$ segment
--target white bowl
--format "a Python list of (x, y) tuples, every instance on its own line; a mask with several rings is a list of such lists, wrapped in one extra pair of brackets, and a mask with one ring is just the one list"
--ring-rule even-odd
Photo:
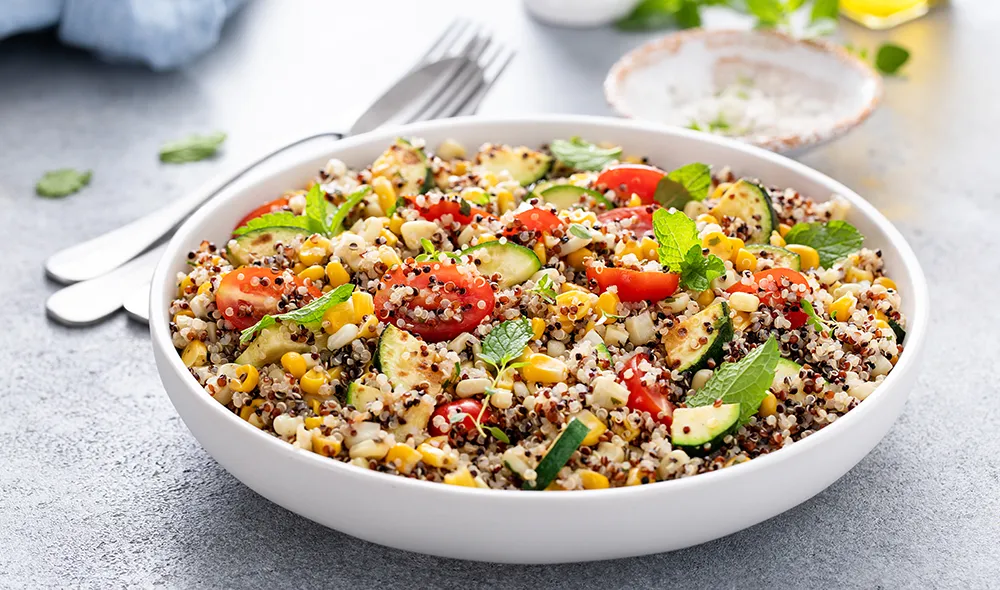
[[(782, 125), (759, 133), (746, 133), (737, 139), (780, 153), (800, 152), (841, 136), (868, 118), (880, 101), (882, 93), (881, 77), (871, 67), (838, 45), (820, 40), (802, 40), (771, 30), (737, 30), (691, 29), (670, 34), (645, 44), (623, 56), (610, 70), (604, 82), (605, 96), (610, 106), (622, 116), (686, 127), (695, 102), (713, 96), (742, 79), (756, 80), (748, 92), (760, 96), (756, 101), (729, 100), (726, 107), (762, 115), (780, 112)], [(716, 98), (709, 111), (722, 108)]]
[[(924, 277), (914, 253), (899, 233), (874, 207), (843, 185), (797, 162), (741, 143), (692, 132), (619, 119), (573, 116), (543, 116), (498, 120), (471, 118), (430, 122), (353, 137), (298, 158), (297, 163), (272, 172), (249, 188), (232, 190), (214, 198), (186, 221), (172, 238), (154, 276), (151, 291), (151, 329), (155, 358), (164, 387), (181, 417), (201, 444), (224, 468), (262, 496), (309, 519), (354, 536), (391, 547), (448, 557), (499, 562), (540, 563), (607, 559), (673, 550), (715, 539), (768, 519), (812, 497), (844, 474), (873, 448), (895, 421), (915, 381), (928, 323), (928, 294)], [(185, 368), (171, 342), (167, 308), (176, 291), (175, 273), (186, 268), (185, 255), (207, 237), (221, 244), (245, 212), (290, 187), (301, 186), (332, 156), (354, 166), (368, 165), (398, 134), (424, 137), (431, 146), (451, 137), (470, 147), (487, 141), (538, 146), (555, 138), (575, 136), (613, 142), (668, 168), (696, 161), (732, 167), (736, 174), (758, 176), (770, 184), (793, 187), (822, 201), (835, 192), (853, 203), (850, 219), (866, 237), (866, 245), (882, 248), (886, 268), (903, 294), (903, 310), (909, 320), (905, 353), (883, 384), (857, 408), (819, 432), (780, 451), (720, 471), (638, 487), (560, 493), (482, 490), (437, 484), (369, 471), (298, 449), (249, 425), (207, 395)]]

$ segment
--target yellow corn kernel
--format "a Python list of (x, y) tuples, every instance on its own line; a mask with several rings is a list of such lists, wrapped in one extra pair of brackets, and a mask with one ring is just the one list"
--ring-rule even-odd
[(739, 331), (744, 331), (751, 323), (750, 318), (750, 314), (747, 312), (737, 312), (733, 318), (733, 324), (735, 329)]
[(194, 281), (189, 276), (185, 276), (180, 282), (178, 288), (178, 297), (183, 297), (187, 295), (188, 288), (194, 288)]
[(881, 285), (887, 289), (898, 290), (896, 283), (893, 280), (883, 276), (884, 277), (879, 277), (874, 280), (873, 284), (877, 285)]
[(839, 298), (831, 304), (830, 309), (831, 318), (837, 321), (846, 321), (854, 309), (857, 303), (857, 300), (853, 294), (848, 293)]
[(514, 199), (513, 195), (510, 191), (504, 190), (497, 193), (497, 204), (499, 212), (502, 214), (514, 209)]
[(448, 452), (441, 448), (432, 445), (425, 441), (416, 448), (421, 456), (423, 462), (433, 467), (444, 467), (453, 464), (453, 457)]
[(732, 186), (732, 183), (724, 182), (718, 185), (713, 192), (711, 198), (716, 199), (721, 198), (726, 191)]
[(232, 389), (239, 392), (247, 393), (254, 390), (257, 386), (259, 381), (259, 372), (257, 368), (252, 365), (246, 364), (236, 368), (235, 373), (237, 380), (229, 382)]
[(739, 249), (735, 257), (734, 264), (735, 269), (739, 272), (756, 270), (757, 266), (757, 260), (754, 254), (745, 249)]
[[(581, 320), (588, 315), (593, 305), (593, 295), (582, 291), (573, 290), (562, 293), (556, 296), (556, 301), (555, 305), (557, 313), (561, 316), (564, 307), (567, 312), (565, 317), (573, 321)], [(576, 311), (572, 311), (572, 307), (576, 307)]]
[(323, 456), (332, 457), (336, 456), (342, 451), (342, 443), (332, 438), (322, 435), (315, 431), (312, 436), (312, 451)]
[(606, 489), (611, 486), (607, 477), (594, 471), (585, 469), (577, 472), (581, 479), (584, 489)]
[(328, 378), (325, 372), (317, 368), (313, 368), (306, 372), (300, 379), (300, 386), (303, 391), (311, 395), (318, 395), (321, 387), (327, 383)]
[(347, 324), (355, 323), (355, 315), (352, 301), (345, 301), (331, 307), (324, 313), (322, 325), (325, 331), (329, 334), (334, 334)]
[(354, 291), (351, 298), (355, 317), (355, 323), (360, 323), (364, 320), (365, 316), (371, 315), (375, 312), (373, 296), (365, 291)]
[(638, 258), (642, 258), (642, 250), (640, 244), (634, 241), (629, 240), (622, 249), (619, 255), (620, 257), (624, 257), (631, 254)]
[(568, 376), (568, 368), (564, 362), (560, 360), (541, 353), (533, 353), (528, 356), (527, 361), (529, 364), (521, 368), (522, 374), (526, 380), (533, 382), (548, 383), (558, 383), (566, 380)]
[(886, 315), (880, 310), (875, 309), (872, 313), (876, 321), (882, 321), (887, 323), (888, 319)]
[(243, 406), (240, 411), (240, 415), (241, 419), (248, 421), (250, 417), (254, 412), (254, 408), (251, 406)]
[(759, 406), (758, 413), (761, 417), (767, 417), (776, 414), (777, 408), (777, 397), (769, 391)]
[(872, 271), (864, 270), (854, 267), (850, 267), (845, 273), (845, 281), (852, 283), (857, 283), (865, 281), (871, 282), (874, 278)]
[(394, 465), (399, 472), (405, 474), (409, 474), (422, 459), (422, 455), (415, 449), (406, 444), (398, 443), (391, 447), (385, 458), (385, 464)]
[(786, 242), (779, 232), (775, 230), (771, 234), (769, 238), (769, 242), (771, 246), (780, 247), (786, 247)]
[(307, 371), (307, 364), (305, 359), (299, 352), (288, 352), (283, 354), (280, 360), (282, 367), (295, 378), (301, 378)]
[(378, 203), (383, 212), (388, 213), (396, 202), (397, 198), (397, 194), (390, 180), (383, 176), (377, 176), (371, 180), (371, 185), (377, 197)]
[(250, 405), (254, 408), (259, 408), (264, 405), (265, 402), (266, 404), (266, 400), (259, 398), (253, 400)]
[(702, 247), (706, 249), (712, 254), (723, 260), (730, 260), (736, 251), (733, 249), (734, 245), (730, 238), (723, 233), (717, 231), (706, 234), (702, 240)]
[(468, 469), (462, 467), (462, 469), (455, 471), (444, 476), (443, 480), (445, 484), (467, 487), (477, 487), (474, 479)]
[(363, 323), (360, 328), (358, 337), (368, 339), (374, 338), (378, 336), (377, 327), (379, 322), (376, 316), (370, 315)]
[(890, 329), (890, 326), (887, 321), (882, 320), (878, 318), (875, 322), (876, 327), (880, 329), (885, 330)]
[(703, 291), (698, 295), (697, 300), (698, 304), (703, 308), (709, 306), (715, 299), (715, 293), (710, 289), (706, 289), (708, 290)]
[(572, 416), (589, 428), (589, 431), (581, 443), (582, 446), (591, 446), (597, 444), (600, 440), (601, 436), (607, 431), (607, 425), (589, 410), (584, 410)]
[(452, 174), (457, 176), (461, 176), (467, 173), (469, 169), (468, 162), (463, 160), (459, 160), (452, 163)]
[(497, 177), (494, 173), (490, 172), (485, 172), (481, 177), (482, 183), (485, 184), (486, 188), (491, 188), (496, 186), (499, 181)]
[(497, 236), (490, 234), (484, 234), (479, 236), (476, 243), (477, 245), (480, 244), (491, 241), (498, 241)]
[(559, 485), (557, 481), (552, 481), (543, 491), (565, 491), (565, 488)]
[(321, 292), (324, 294), (329, 292), (333, 290), (332, 286), (328, 284), (326, 284), (321, 288)]
[(322, 280), (326, 274), (324, 267), (318, 265), (314, 265), (308, 267), (296, 275), (300, 278), (307, 279), (314, 282), (318, 282)]
[(351, 277), (341, 262), (334, 261), (327, 264), (325, 270), (330, 286), (338, 287), (349, 282)]
[(647, 260), (659, 260), (659, 256), (658, 252), (659, 244), (654, 240), (648, 237), (644, 237), (639, 245), (641, 254), (640, 258)]
[(734, 237), (729, 238), (732, 254), (731, 259), (735, 261), (736, 254), (738, 253), (740, 249), (745, 249), (745, 243), (742, 239)]
[(800, 259), (800, 270), (808, 270), (819, 267), (820, 261), (818, 251), (809, 246), (798, 244), (787, 244), (784, 248), (798, 255)]
[(534, 245), (533, 250), (535, 254), (539, 260), (540, 264), (544, 266), (547, 261), (547, 252), (544, 243), (540, 240)]
[(633, 194), (628, 201), (626, 206), (633, 207), (641, 206), (642, 202), (641, 198), (637, 194)]
[(194, 317), (194, 313), (188, 309), (184, 309), (177, 312), (173, 317), (173, 323), (177, 325), (179, 317)]
[(298, 262), (294, 264), (292, 268), (292, 272), (296, 274), (296, 275), (306, 269), (306, 265), (300, 262)]
[(405, 221), (401, 217), (394, 215), (389, 222), (389, 229), (394, 235), (399, 236), (401, 233), (401, 228)]
[(385, 244), (391, 247), (398, 245), (398, 239), (396, 235), (387, 229), (382, 229), (380, 232), (380, 236), (385, 239)]
[(305, 428), (310, 430), (322, 426), (323, 418), (319, 416), (309, 416), (304, 419), (304, 424)]
[(598, 297), (596, 307), (600, 312), (606, 316), (612, 316), (617, 315), (618, 307), (620, 299), (616, 293), (610, 292), (605, 292)]
[(639, 156), (631, 155), (627, 155), (623, 158), (623, 162), (631, 164), (643, 164), (644, 162), (643, 158)]
[(701, 222), (707, 224), (720, 224), (717, 218), (710, 214), (706, 213), (697, 216), (696, 221)]
[(208, 352), (205, 344), (199, 340), (193, 340), (184, 348), (181, 357), (183, 363), (188, 368), (205, 365), (207, 362), (207, 356)]
[(402, 262), (399, 256), (393, 248), (386, 246), (379, 246), (378, 250), (379, 256), (379, 260), (384, 263), (387, 267), (392, 268), (401, 265)]
[(318, 414), (320, 410), (320, 403), (318, 399), (314, 398), (310, 400), (310, 406), (314, 413)]
[(565, 261), (572, 267), (577, 270), (584, 270), (586, 265), (586, 260), (594, 256), (594, 254), (589, 248), (581, 248), (567, 255)]
[(198, 287), (197, 294), (200, 295), (210, 292), (211, 288), (211, 281), (206, 281)]
[(303, 265), (308, 266), (319, 264), (326, 258), (330, 243), (328, 239), (315, 233), (307, 239), (303, 244), (298, 254), (299, 260)]
[(597, 215), (593, 211), (577, 208), (577, 209), (564, 210), (560, 214), (565, 220), (571, 223), (577, 223), (585, 225), (592, 226), (597, 223)]
[(531, 320), (531, 325), (533, 332), (533, 339), (537, 340), (541, 338), (544, 332), (546, 325), (546, 323), (544, 319), (537, 317), (532, 317)]
[(336, 366), (329, 370), (328, 375), (328, 380), (338, 380), (343, 372), (343, 366)]
[(779, 235), (783, 238), (787, 236), (787, 235), (791, 229), (790, 225), (782, 223), (779, 223), (778, 228)]
[(626, 481), (626, 486), (635, 486), (655, 482), (655, 477), (652, 473), (642, 470), (635, 466), (634, 468), (630, 469)]

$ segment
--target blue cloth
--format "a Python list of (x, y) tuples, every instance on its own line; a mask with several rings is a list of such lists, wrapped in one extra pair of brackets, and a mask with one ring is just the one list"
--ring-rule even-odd
[(91, 50), (108, 61), (139, 61), (157, 70), (173, 69), (184, 64), (216, 45), (224, 21), (246, 0), (1, 0), (0, 5), (0, 39), (16, 33), (57, 26), (60, 38), (64, 43)]

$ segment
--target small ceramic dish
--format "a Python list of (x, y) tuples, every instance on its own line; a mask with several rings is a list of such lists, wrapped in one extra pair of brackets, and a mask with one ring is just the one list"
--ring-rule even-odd
[(800, 152), (839, 137), (868, 118), (880, 102), (882, 91), (881, 77), (871, 67), (836, 44), (818, 40), (802, 40), (771, 30), (716, 30), (695, 29), (674, 33), (640, 46), (620, 59), (611, 69), (603, 85), (608, 104), (622, 116), (701, 130), (728, 136), (780, 153)]

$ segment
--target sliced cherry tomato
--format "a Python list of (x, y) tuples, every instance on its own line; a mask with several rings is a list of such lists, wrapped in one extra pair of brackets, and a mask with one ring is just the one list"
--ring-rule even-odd
[(672, 423), (672, 414), (675, 406), (668, 400), (668, 389), (664, 384), (657, 382), (650, 385), (643, 382), (645, 371), (639, 368), (639, 365), (650, 360), (646, 353), (638, 353), (627, 361), (625, 367), (619, 375), (619, 379), (624, 383), (630, 392), (627, 406), (631, 409), (650, 413), (655, 420), (669, 427)]
[[(282, 296), (292, 293), (296, 289), (305, 285), (303, 280), (293, 275), (290, 281), (282, 274), (265, 267), (240, 267), (226, 274), (221, 281), (216, 293), (216, 305), (225, 318), (238, 330), (243, 330), (257, 323), (264, 315), (273, 314), (278, 311), (278, 304)], [(321, 295), (319, 290), (310, 284), (308, 288), (308, 295), (304, 297), (301, 304)]]
[[(495, 296), (488, 280), (474, 270), (460, 270), (456, 265), (438, 262), (424, 262), (396, 268), (385, 276), (381, 286), (375, 295), (374, 301), (377, 317), (382, 321), (391, 321), (396, 325), (416, 334), (432, 343), (451, 339), (476, 327), (493, 312), (495, 305)], [(396, 290), (406, 288), (410, 290), (399, 305), (390, 303), (390, 297)], [(419, 317), (428, 312), (432, 314), (429, 318)]]
[(758, 272), (753, 275), (754, 285), (746, 285), (741, 282), (736, 283), (727, 289), (728, 293), (741, 292), (759, 294), (761, 302), (769, 306), (773, 304), (775, 296), (783, 288), (782, 284), (784, 280), (790, 284), (805, 285), (809, 291), (808, 283), (804, 276), (800, 273), (791, 269), (783, 268), (774, 268)]
[(418, 212), (422, 218), (431, 221), (436, 221), (446, 215), (451, 215), (454, 221), (462, 225), (467, 225), (477, 220), (496, 219), (494, 215), (480, 208), (469, 205), (467, 210), (463, 211), (464, 204), (458, 200), (442, 199), (436, 203), (423, 206), (416, 205), (417, 197), (406, 197), (410, 203)]
[[(492, 416), (488, 408), (484, 412), (482, 402), (475, 399), (463, 399), (441, 404), (435, 409), (430, 418), (428, 429), (432, 436), (437, 436), (455, 433), (462, 435), (472, 432), (475, 428), (474, 418), (479, 416), (482, 410), (481, 423), (491, 422)], [(444, 416), (447, 426), (443, 428), (435, 424), (437, 416)], [(465, 414), (460, 420), (452, 423), (452, 415)]]
[(652, 215), (660, 205), (653, 204), (634, 207), (621, 207), (602, 213), (597, 216), (598, 221), (602, 223), (619, 222), (629, 218), (633, 219), (630, 229), (635, 233), (639, 235), (652, 232), (653, 228)]
[(677, 291), (679, 280), (679, 274), (614, 268), (596, 268), (592, 266), (587, 269), (587, 278), (596, 281), (599, 289), (602, 293), (612, 286), (616, 286), (619, 299), (624, 302), (653, 301), (658, 301), (671, 296)]
[(266, 214), (287, 209), (289, 204), (289, 199), (286, 197), (282, 197), (263, 205), (253, 210), (240, 220), (236, 226), (237, 228), (241, 227), (251, 220), (262, 216)]
[(556, 215), (548, 210), (537, 208), (533, 208), (517, 214), (514, 218), (513, 226), (504, 232), (507, 236), (515, 235), (525, 231), (544, 233), (552, 233), (553, 229), (564, 227), (566, 223)]
[(804, 311), (798, 310), (800, 311), (787, 311), (783, 313), (784, 317), (791, 323), (791, 329), (798, 329), (805, 325), (809, 318), (809, 317)]
[(599, 175), (594, 185), (600, 193), (602, 189), (610, 189), (615, 191), (618, 203), (625, 203), (634, 193), (640, 198), (643, 204), (653, 204), (657, 183), (665, 176), (665, 172), (657, 168), (651, 166), (635, 164), (622, 164), (610, 168)]

